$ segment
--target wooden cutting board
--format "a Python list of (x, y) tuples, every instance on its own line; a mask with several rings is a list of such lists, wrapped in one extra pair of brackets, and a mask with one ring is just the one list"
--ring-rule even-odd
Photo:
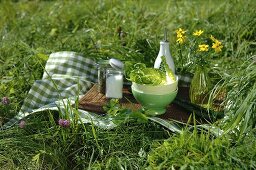
[[(85, 110), (100, 114), (104, 114), (103, 106), (107, 104), (108, 100), (104, 94), (98, 92), (97, 89), (97, 84), (95, 84), (79, 101), (79, 108)], [(165, 114), (157, 116), (159, 117), (167, 120), (172, 119), (186, 123), (188, 120), (191, 113), (184, 108), (174, 103), (171, 103), (167, 108), (167, 110)], [(136, 100), (133, 96), (130, 90), (129, 86), (123, 88), (123, 97), (124, 98), (120, 99), (120, 103), (123, 107), (135, 110), (141, 109), (141, 106)]]

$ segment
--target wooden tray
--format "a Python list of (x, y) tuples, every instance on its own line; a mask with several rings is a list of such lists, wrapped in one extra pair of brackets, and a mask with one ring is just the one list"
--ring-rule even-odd
[[(103, 106), (107, 104), (108, 100), (105, 95), (98, 92), (97, 89), (97, 84), (95, 84), (79, 101), (79, 108), (85, 110), (90, 111), (95, 113), (104, 114)], [(167, 108), (167, 110), (165, 114), (158, 116), (159, 117), (167, 120), (172, 119), (186, 123), (188, 121), (190, 114), (191, 113), (182, 107), (174, 103), (171, 103)], [(128, 89), (131, 87), (124, 87), (123, 92), (123, 97), (120, 101), (121, 105), (124, 107), (129, 108), (133, 110), (140, 109), (141, 105), (135, 100), (130, 90)]]

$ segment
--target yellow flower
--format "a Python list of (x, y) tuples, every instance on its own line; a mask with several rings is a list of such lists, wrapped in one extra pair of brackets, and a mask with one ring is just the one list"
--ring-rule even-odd
[(205, 31), (200, 30), (196, 30), (193, 34), (195, 36), (199, 36)]
[(215, 51), (216, 52), (220, 52), (222, 49), (223, 48), (222, 43), (211, 35), (210, 38), (213, 42), (212, 47)]
[(202, 45), (199, 45), (199, 51), (208, 51), (209, 45), (204, 44), (200, 44)]
[(180, 44), (183, 44), (185, 41), (185, 36), (180, 36), (182, 37), (178, 37), (176, 41), (177, 42)]
[(179, 34), (183, 35), (181, 34), (185, 34), (186, 31), (181, 28), (177, 29), (176, 32), (177, 36)]
[(221, 51), (223, 47), (221, 43), (222, 42), (217, 41), (213, 43), (212, 48), (216, 51), (214, 52), (218, 52), (217, 53)]
[(211, 35), (210, 38), (211, 40), (215, 42), (215, 41), (219, 41)]
[(177, 36), (177, 38), (180, 38), (184, 36), (183, 34), (178, 33)]
[(181, 28), (180, 28), (176, 30), (177, 38), (176, 42), (180, 43), (178, 44), (183, 44), (185, 41), (185, 36), (184, 35), (186, 31)]

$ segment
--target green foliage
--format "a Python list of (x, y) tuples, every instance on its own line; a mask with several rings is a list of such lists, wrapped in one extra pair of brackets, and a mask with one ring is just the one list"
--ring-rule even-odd
[(198, 133), (197, 129), (192, 133), (185, 130), (181, 133), (173, 136), (167, 140), (162, 143), (155, 143), (154, 147), (150, 152), (148, 156), (148, 169), (172, 169), (170, 168), (178, 169), (254, 169), (256, 165), (255, 145), (256, 146), (255, 134), (252, 133), (248, 134), (242, 142), (237, 144), (230, 143), (230, 138), (227, 136), (218, 137), (213, 139), (208, 133), (202, 132)]
[[(123, 169), (145, 169), (147, 165), (149, 169), (168, 168), (221, 169), (255, 169), (255, 93), (255, 64), (256, 4), (254, 0), (220, 1), (156, 1), (152, 0), (144, 1), (82, 1), (78, 0), (62, 1), (1, 1), (0, 2), (0, 98), (7, 96), (11, 103), (7, 105), (0, 104), (0, 124), (13, 117), (19, 110), (25, 97), (34, 81), (41, 78), (49, 53), (59, 51), (76, 51), (87, 57), (107, 59), (113, 57), (126, 61), (131, 61), (131, 66), (135, 63), (144, 63), (146, 67), (151, 67), (157, 55), (160, 40), (163, 36), (163, 28), (168, 28), (171, 52), (174, 58), (176, 67), (181, 68), (178, 47), (176, 46), (175, 31), (179, 26), (191, 30), (203, 29), (217, 38), (222, 42), (225, 49), (219, 59), (211, 60), (210, 69), (217, 90), (218, 85), (227, 92), (225, 118), (215, 124), (225, 129), (229, 136), (225, 136), (214, 139), (207, 133), (190, 133), (186, 131), (180, 134), (170, 135), (160, 126), (150, 121), (146, 123), (140, 123), (131, 121), (120, 124), (116, 129), (108, 130), (99, 129), (91, 125), (84, 125), (74, 121), (70, 128), (62, 128), (56, 124), (58, 117), (54, 114), (37, 114), (28, 120), (25, 129), (14, 127), (5, 131), (0, 131), (0, 169)], [(120, 107), (115, 110), (114, 104), (111, 113), (120, 112)], [(141, 113), (135, 113), (134, 118), (140, 118)], [(153, 147), (152, 142), (160, 142)], [(162, 142), (163, 138), (168, 140)], [(189, 66), (188, 71), (192, 70)]]
[(106, 106), (103, 107), (103, 108), (107, 114), (108, 117), (112, 117), (111, 118), (116, 125), (118, 125), (133, 121), (135, 121), (139, 123), (147, 123), (148, 121), (148, 119), (146, 115), (142, 113), (142, 110), (138, 110), (132, 111), (131, 109), (123, 108), (119, 102), (119, 99), (111, 99)]
[[(57, 124), (58, 116), (58, 112), (54, 112), (50, 113), (47, 112), (43, 113), (39, 113), (26, 120), (27, 125), (23, 129), (16, 127), (4, 131), (0, 131), (0, 147), (5, 149), (0, 150), (0, 155), (5, 155), (5, 159), (0, 159), (0, 169), (9, 165), (8, 170), (10, 167), (17, 168), (26, 169), (30, 168), (35, 169), (86, 169), (89, 167), (94, 168), (105, 169), (107, 168), (112, 169), (116, 167), (128, 167), (128, 169), (133, 169), (144, 166), (146, 158), (145, 154), (149, 151), (151, 143), (155, 140), (159, 140), (166, 139), (169, 135), (158, 125), (151, 122), (140, 124), (134, 122), (124, 123), (114, 129), (107, 130), (98, 128), (91, 125), (76, 124), (74, 120), (71, 125), (71, 128), (63, 128)], [(146, 153), (141, 156), (140, 152)], [(120, 162), (117, 164), (112, 164), (115, 162)]]
[(232, 133), (240, 139), (246, 134), (256, 127), (256, 118), (254, 113), (256, 112), (256, 102), (255, 104), (256, 98), (256, 66), (255, 62), (253, 58), (251, 58), (243, 63), (239, 69), (229, 77), (226, 80), (222, 85), (223, 86), (229, 89), (226, 100), (226, 113), (227, 117), (223, 121), (222, 123), (227, 133), (230, 132)]

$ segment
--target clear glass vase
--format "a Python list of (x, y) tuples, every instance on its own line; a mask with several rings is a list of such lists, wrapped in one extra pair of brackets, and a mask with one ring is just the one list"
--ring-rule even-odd
[(208, 103), (209, 97), (209, 93), (211, 89), (211, 81), (208, 72), (208, 68), (207, 68), (203, 66), (197, 66), (193, 77), (191, 81), (189, 96), (192, 103), (197, 104), (203, 106)]

